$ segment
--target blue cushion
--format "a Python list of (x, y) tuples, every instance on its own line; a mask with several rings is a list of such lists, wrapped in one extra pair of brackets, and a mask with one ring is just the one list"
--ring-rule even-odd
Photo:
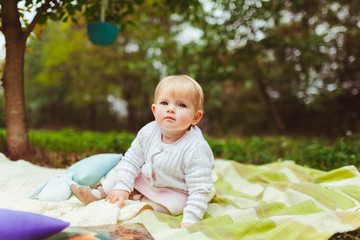
[(61, 175), (54, 177), (48, 181), (41, 185), (30, 193), (29, 198), (36, 198), (40, 200), (41, 201), (63, 201), (68, 199), (72, 193), (71, 194), (70, 185), (74, 183), (76, 183), (72, 181), (73, 173), (66, 173)]
[(38, 214), (20, 211), (9, 210), (5, 209), (0, 209), (0, 239), (19, 240), (33, 240), (44, 239), (49, 237), (61, 231), (70, 225), (68, 223), (58, 219)]
[(122, 156), (122, 154), (103, 153), (105, 154), (99, 154), (91, 156), (80, 161), (74, 164), (68, 168), (67, 173), (73, 173), (73, 179), (77, 184), (88, 186), (97, 184), (101, 178), (105, 176), (107, 172), (111, 170), (120, 160)]

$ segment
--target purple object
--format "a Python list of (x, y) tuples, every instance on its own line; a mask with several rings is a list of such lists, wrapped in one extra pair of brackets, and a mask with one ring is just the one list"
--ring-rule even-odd
[(58, 219), (38, 214), (27, 212), (11, 210), (4, 209), (0, 209), (0, 239), (19, 240), (38, 240), (47, 238), (61, 231), (70, 225), (68, 223)]

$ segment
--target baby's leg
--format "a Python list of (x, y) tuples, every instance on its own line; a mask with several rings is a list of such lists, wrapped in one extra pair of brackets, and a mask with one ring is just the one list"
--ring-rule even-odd
[[(145, 196), (146, 196), (147, 200), (144, 198), (150, 205), (154, 207), (154, 210), (161, 212), (171, 213), (171, 215), (178, 215), (182, 213), (187, 201), (188, 195), (174, 190), (170, 188), (164, 187), (158, 187), (151, 185), (150, 180), (141, 174), (135, 179), (135, 189)], [(156, 204), (157, 206), (153, 205)], [(163, 210), (166, 209), (166, 211)]]
[(112, 190), (116, 184), (116, 182), (117, 172), (118, 172), (116, 167), (115, 167), (109, 171), (105, 176), (101, 183), (104, 190), (106, 194), (109, 194)]
[(142, 200), (140, 201), (143, 202), (144, 202), (150, 205), (153, 209), (155, 211), (168, 214), (171, 215), (171, 214), (167, 208), (166, 208), (162, 205), (151, 200), (145, 196), (144, 196)]
[(163, 206), (162, 205), (151, 200), (139, 192), (135, 189), (134, 190), (130, 195), (128, 200), (139, 201), (146, 203), (151, 206), (154, 211), (160, 212), (168, 214), (170, 214), (170, 212)]
[[(101, 182), (102, 187), (105, 193), (108, 195), (116, 184), (116, 179), (117, 171), (116, 167), (114, 167), (106, 174), (104, 178)], [(100, 198), (101, 194), (99, 190), (97, 189), (93, 189), (91, 192), (92, 195), (96, 197)]]

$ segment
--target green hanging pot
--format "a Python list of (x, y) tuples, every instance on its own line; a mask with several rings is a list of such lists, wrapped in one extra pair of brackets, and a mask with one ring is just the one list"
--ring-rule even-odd
[(107, 46), (113, 44), (116, 39), (119, 30), (118, 25), (112, 24), (105, 22), (99, 21), (101, 22), (88, 22), (87, 27), (87, 34), (89, 39), (92, 43), (96, 45)]

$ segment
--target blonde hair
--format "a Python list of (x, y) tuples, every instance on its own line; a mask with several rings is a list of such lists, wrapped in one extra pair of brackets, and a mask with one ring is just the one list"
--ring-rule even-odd
[(155, 95), (154, 102), (155, 104), (157, 100), (161, 90), (164, 85), (169, 85), (177, 92), (179, 92), (186, 95), (186, 96), (190, 97), (196, 111), (200, 109), (203, 113), (204, 112), (203, 105), (204, 99), (204, 95), (201, 87), (195, 80), (188, 76), (184, 75), (171, 75), (173, 76), (168, 76), (162, 79), (157, 86), (155, 90)]

